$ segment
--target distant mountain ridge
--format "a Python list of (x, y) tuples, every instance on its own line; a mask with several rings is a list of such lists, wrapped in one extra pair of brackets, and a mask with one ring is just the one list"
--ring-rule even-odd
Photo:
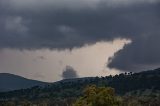
[(6, 73), (0, 73), (0, 92), (12, 91), (13, 90), (24, 89), (39, 85), (40, 86), (47, 84), (47, 83), (39, 81), (28, 79), (17, 75)]
[(131, 73), (122, 73), (118, 75), (113, 76), (99, 77), (89, 77), (83, 78), (67, 79), (52, 83), (43, 87), (37, 86), (32, 87), (27, 89), (24, 89), (13, 91), (8, 92), (0, 93), (0, 99), (7, 98), (7, 99), (14, 98), (19, 100), (22, 96), (23, 97), (28, 100), (32, 100), (33, 99), (38, 100), (42, 98), (67, 98), (76, 98), (82, 95), (83, 91), (84, 88), (89, 85), (94, 85), (101, 86), (110, 87), (114, 88), (117, 94), (120, 95), (132, 94), (137, 95), (146, 95), (146, 93), (147, 92), (151, 92), (147, 94), (147, 95), (150, 94), (153, 96), (154, 95), (160, 95), (160, 68), (158, 69), (152, 70), (135, 73), (129, 72)]

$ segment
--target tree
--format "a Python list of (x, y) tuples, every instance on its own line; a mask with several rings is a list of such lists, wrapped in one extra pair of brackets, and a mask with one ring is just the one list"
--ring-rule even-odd
[(91, 86), (86, 87), (86, 89), (84, 91), (84, 95), (77, 100), (73, 106), (120, 106), (121, 103), (120, 100), (119, 101), (115, 95), (115, 92), (113, 88), (107, 87), (98, 87), (94, 85), (93, 85)]

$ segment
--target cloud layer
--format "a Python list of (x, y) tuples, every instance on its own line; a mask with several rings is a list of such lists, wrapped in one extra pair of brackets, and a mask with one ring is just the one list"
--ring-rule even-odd
[(66, 66), (66, 67), (63, 72), (62, 74), (62, 78), (65, 79), (77, 78), (78, 76), (77, 71), (76, 73), (76, 69), (75, 71), (71, 66)]
[(110, 41), (114, 39), (121, 38), (129, 39), (133, 42), (129, 45), (126, 45), (123, 49), (116, 53), (115, 53), (114, 57), (110, 58), (110, 62), (109, 67), (119, 69), (125, 71), (132, 71), (147, 68), (151, 68), (160, 65), (160, 49), (159, 45), (160, 37), (160, 2), (157, 0), (92, 0), (41, 0), (1, 0), (0, 3), (0, 48), (28, 49), (33, 50), (45, 48), (50, 49), (63, 49), (67, 48), (80, 47), (86, 44), (91, 44), (95, 43), (99, 41)]

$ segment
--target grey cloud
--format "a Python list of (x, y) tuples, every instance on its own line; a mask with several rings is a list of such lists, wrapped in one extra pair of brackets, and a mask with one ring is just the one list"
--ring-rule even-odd
[[(69, 48), (80, 47), (86, 44), (91, 44), (95, 43), (99, 41), (111, 41), (114, 39), (120, 38), (131, 39), (132, 41), (131, 45), (126, 45), (123, 49), (116, 53), (115, 55), (110, 61), (109, 67), (124, 70), (138, 69), (138, 67), (144, 67), (149, 65), (154, 66), (160, 63), (160, 59), (157, 58), (159, 53), (160, 48), (155, 46), (160, 45), (159, 41), (160, 31), (159, 33), (160, 25), (160, 4), (159, 0), (135, 0), (133, 3), (133, 0), (93, 0), (76, 0), (62, 1), (55, 2), (58, 0), (52, 1), (48, 0), (44, 1), (34, 0), (1, 0), (0, 3), (0, 48), (26, 49), (33, 50), (46, 48), (47, 49), (62, 49)], [(122, 64), (124, 63), (120, 61), (125, 61), (125, 65)], [(41, 8), (37, 7), (36, 5), (40, 6)]]
[(63, 80), (64, 79), (77, 78), (78, 76), (77, 71), (75, 70), (70, 66), (66, 66), (66, 67), (63, 72), (62, 75)]
[(38, 56), (37, 58), (41, 60), (45, 60), (46, 58), (43, 56)]
[[(149, 20), (157, 21), (159, 12), (158, 9), (159, 4), (147, 4), (149, 3), (144, 4), (125, 7), (121, 7), (113, 8), (105, 6), (105, 2), (102, 6), (96, 9), (85, 9), (81, 11), (73, 11), (65, 9), (49, 10), (44, 12), (42, 11), (36, 12), (28, 10), (23, 11), (19, 10), (6, 10), (6, 12), (1, 11), (1, 29), (2, 27), (0, 39), (3, 40), (0, 45), (1, 48), (5, 48), (30, 49), (36, 49), (47, 48), (51, 49), (58, 48), (56, 49), (65, 48), (70, 48), (82, 46), (87, 43), (89, 44), (104, 40), (112, 40), (118, 37), (125, 38), (134, 38), (145, 32), (148, 30), (153, 30), (152, 25), (154, 24)], [(9, 25), (16, 24), (17, 28), (20, 28), (19, 30), (27, 30), (27, 33), (20, 31), (24, 33), (19, 33), (15, 30), (9, 31), (5, 29), (6, 18), (11, 17), (15, 19), (20, 16), (21, 20), (19, 23), (14, 23), (7, 19)], [(22, 29), (19, 27), (23, 25)]]
[(157, 68), (160, 66), (160, 48), (159, 44), (160, 38), (160, 32), (156, 33), (152, 33), (152, 35), (150, 36), (143, 37), (141, 38), (139, 37), (130, 44), (125, 46), (124, 48), (116, 53), (115, 54), (114, 56), (109, 59), (110, 63), (109, 62), (108, 67), (113, 68), (119, 69), (123, 71), (131, 71), (135, 72)]
[(6, 31), (11, 32), (15, 32), (20, 33), (24, 34), (22, 33), (27, 33), (28, 28), (24, 25), (26, 23), (24, 22), (23, 21), (22, 17), (17, 17), (19, 16), (15, 17), (10, 17), (6, 19), (5, 26)]
[(120, 6), (130, 5), (140, 3), (154, 3), (160, 1), (158, 0), (40, 0), (42, 1), (36, 0), (1, 0), (1, 4), (6, 5), (7, 5), (11, 8), (17, 10), (19, 9), (24, 10), (26, 9), (37, 11), (40, 9), (41, 10), (56, 9), (65, 8), (70, 9), (74, 10), (72, 9), (78, 10), (84, 8), (96, 8), (102, 4), (104, 4), (111, 7)]

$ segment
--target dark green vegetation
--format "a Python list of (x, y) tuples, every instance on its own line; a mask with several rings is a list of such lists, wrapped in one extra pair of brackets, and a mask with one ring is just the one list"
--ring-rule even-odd
[(84, 95), (78, 99), (77, 100), (73, 105), (74, 106), (120, 106), (121, 104), (121, 100), (118, 99), (118, 97), (116, 97), (114, 89), (109, 87), (98, 87), (94, 85), (90, 86), (88, 86), (84, 91)]
[[(160, 106), (160, 96), (147, 95), (143, 96), (145, 95), (134, 96), (136, 95), (131, 96), (133, 95), (128, 96), (130, 95), (119, 96), (115, 94), (115, 90), (113, 88), (109, 87), (98, 87), (94, 85), (90, 85), (92, 86), (89, 86), (84, 89), (83, 96), (79, 97), (72, 106)], [(146, 94), (148, 94), (147, 92)]]
[[(23, 89), (4, 93), (0, 93), (0, 100), (1, 102), (0, 106), (6, 106), (1, 104), (5, 104), (9, 103), (10, 104), (16, 104), (14, 103), (21, 104), (25, 103), (32, 104), (41, 104), (41, 106), (70, 106), (78, 99), (76, 98), (83, 97), (83, 92), (84, 88), (89, 85), (97, 85), (97, 87), (111, 87), (115, 89), (116, 93), (116, 94), (119, 98), (121, 100), (122, 106), (160, 106), (160, 69), (156, 69), (156, 70), (147, 71), (138, 73), (126, 73), (118, 75), (113, 76), (99, 77), (88, 78), (72, 79), (64, 80), (42, 87), (37, 86), (27, 89)], [(7, 105), (10, 106), (15, 106), (13, 105)], [(112, 105), (115, 106), (117, 105)]]

